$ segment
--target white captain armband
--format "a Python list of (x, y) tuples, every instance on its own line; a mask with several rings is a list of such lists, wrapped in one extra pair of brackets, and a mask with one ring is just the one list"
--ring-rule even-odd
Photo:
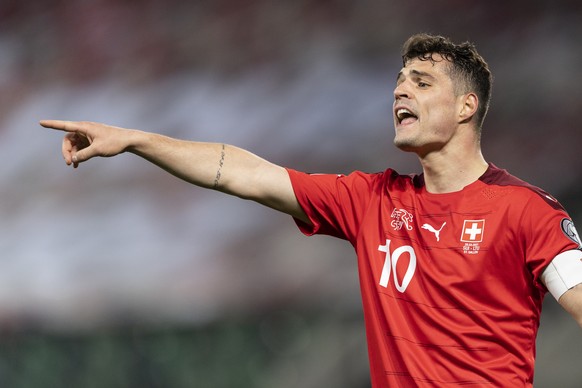
[(550, 263), (543, 272), (541, 276), (542, 281), (548, 289), (552, 296), (557, 300), (567, 291), (582, 282), (582, 251), (578, 250), (570, 250), (558, 254)]

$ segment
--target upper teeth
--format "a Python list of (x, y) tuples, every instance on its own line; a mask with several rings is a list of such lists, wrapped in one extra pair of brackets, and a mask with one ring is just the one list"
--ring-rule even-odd
[(398, 118), (401, 119), (405, 116), (403, 115), (412, 115), (412, 114), (408, 109), (402, 108), (400, 109), (398, 109), (396, 113)]

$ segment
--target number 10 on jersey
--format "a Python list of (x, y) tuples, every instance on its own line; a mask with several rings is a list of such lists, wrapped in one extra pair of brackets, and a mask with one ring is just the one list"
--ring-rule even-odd
[[(390, 254), (390, 248), (391, 240), (386, 239), (386, 244), (378, 246), (378, 250), (385, 253), (385, 259), (379, 284), (381, 286), (387, 288), (390, 279), (390, 275), (393, 274), (394, 285), (399, 292), (404, 293), (414, 275), (416, 268), (416, 263), (417, 261), (415, 252), (412, 246), (406, 245), (397, 248)], [(403, 253), (409, 254), (409, 263), (401, 283), (399, 282), (397, 274), (397, 264)]]

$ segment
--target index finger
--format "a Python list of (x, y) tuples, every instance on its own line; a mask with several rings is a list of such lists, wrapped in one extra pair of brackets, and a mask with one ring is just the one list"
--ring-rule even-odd
[(70, 132), (77, 132), (84, 129), (82, 123), (78, 122), (59, 120), (40, 120), (40, 125), (46, 128), (50, 128), (63, 131)]

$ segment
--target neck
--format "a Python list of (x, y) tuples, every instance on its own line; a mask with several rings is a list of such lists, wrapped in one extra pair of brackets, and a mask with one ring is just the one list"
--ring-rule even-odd
[(423, 156), (419, 156), (420, 161), (423, 168), (425, 185), (428, 192), (437, 194), (442, 193), (448, 193), (462, 190), (463, 188), (479, 179), (488, 168), (488, 164), (485, 160), (479, 148), (469, 150), (465, 149), (460, 152), (452, 153), (448, 153), (444, 150)]

